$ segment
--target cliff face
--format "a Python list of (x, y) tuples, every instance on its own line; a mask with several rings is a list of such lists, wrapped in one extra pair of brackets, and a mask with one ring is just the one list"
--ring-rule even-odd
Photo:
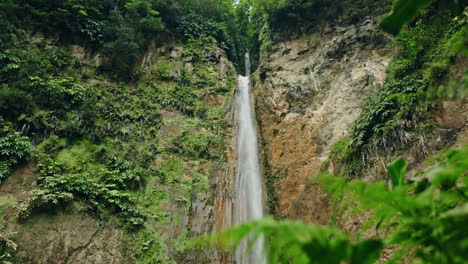
[[(141, 81), (122, 86), (127, 93), (122, 99), (114, 86), (113, 81), (91, 73), (85, 83), (103, 91), (115, 89), (109, 99), (114, 104), (124, 106), (118, 119), (128, 123), (121, 127), (112, 121), (118, 144), (128, 144), (136, 137), (138, 143), (133, 146), (138, 149), (134, 157), (140, 163), (137, 152), (144, 152), (144, 146), (150, 146), (151, 151), (149, 167), (159, 168), (152, 174), (146, 174), (143, 183), (132, 191), (132, 200), (146, 215), (146, 223), (134, 231), (120, 224), (118, 219), (111, 215), (96, 215), (83, 199), (65, 203), (59, 202), (59, 206), (49, 205), (33, 210), (26, 219), (18, 220), (16, 211), (34, 196), (33, 192), (41, 189), (41, 166), (35, 161), (21, 167), (5, 182), (0, 187), (0, 237), (9, 239), (19, 246), (13, 254), (18, 263), (136, 263), (147, 261), (154, 263), (222, 263), (229, 258), (214, 251), (187, 249), (186, 242), (193, 237), (221, 230), (231, 225), (232, 183), (234, 167), (231, 145), (231, 133), (229, 124), (230, 98), (235, 86), (235, 69), (222, 50), (207, 42), (194, 48), (171, 42), (158, 43), (154, 42), (140, 63)], [(154, 94), (172, 90), (184, 73), (192, 76), (191, 83), (199, 88), (197, 96), (209, 117), (195, 118), (184, 109), (176, 107), (164, 107), (155, 113), (144, 106), (154, 103), (154, 98), (137, 95), (142, 87), (152, 87)], [(81, 46), (64, 47), (38, 32), (31, 37), (32, 45), (48, 50), (65, 49), (76, 58), (76, 72), (95, 70), (106, 59)], [(138, 120), (131, 118), (134, 106), (141, 115)], [(77, 142), (70, 141), (63, 151), (72, 148)], [(107, 112), (104, 118), (110, 120), (114, 114)], [(137, 99), (139, 105), (124, 105)], [(55, 127), (50, 135), (60, 134)], [(92, 159), (102, 159), (101, 153)], [(201, 53), (193, 54), (194, 49)], [(88, 161), (80, 160), (83, 164)]]
[[(363, 112), (363, 108), (368, 101), (384, 90), (394, 57), (399, 47), (393, 44), (392, 37), (379, 31), (378, 21), (387, 11), (379, 8), (364, 12), (352, 8), (342, 13), (336, 20), (323, 22), (316, 26), (314, 30), (298, 37), (273, 40), (268, 50), (264, 51), (259, 68), (255, 75), (255, 93), (257, 112), (262, 137), (263, 157), (270, 212), (282, 217), (302, 219), (306, 221), (324, 224), (330, 221), (331, 208), (327, 197), (321, 189), (310, 181), (311, 176), (322, 171), (339, 172), (341, 164), (330, 158), (332, 148), (337, 141), (349, 135), (352, 128)], [(371, 164), (364, 168), (360, 175), (369, 181), (377, 179), (387, 179), (386, 164), (401, 154), (411, 163), (409, 177), (424, 169), (423, 161), (443, 148), (460, 147), (466, 143), (466, 133), (467, 107), (465, 101), (445, 101), (440, 103), (424, 122), (432, 124), (437, 128), (421, 134), (402, 129), (394, 133), (403, 133), (405, 143), (389, 152), (381, 151), (376, 154), (368, 155), (365, 164)], [(462, 80), (466, 65), (466, 57), (456, 57), (451, 60), (446, 76), (434, 82), (443, 83), (452, 78)], [(337, 224), (352, 232), (357, 232), (357, 225), (366, 218), (364, 211), (362, 215)], [(432, 61), (423, 61), (422, 65), (431, 65)], [(431, 19), (425, 19), (423, 23), (430, 23)], [(419, 122), (416, 127), (424, 127)]]
[[(28, 33), (9, 44), (7, 52), (0, 50), (2, 64), (0, 94), (9, 107), (1, 106), (0, 133), (21, 135), (34, 145), (34, 154), (24, 166), (9, 163), (15, 171), (8, 179), (2, 174), (6, 163), (0, 163), (0, 247), (8, 240), (19, 245), (12, 255), (20, 263), (231, 263), (231, 257), (215, 251), (186, 247), (189, 239), (231, 226), (233, 217), (235, 153), (233, 108), (230, 101), (236, 85), (234, 67), (221, 47), (225, 45), (205, 36), (181, 43), (169, 32), (151, 44), (127, 82), (112, 77), (112, 65), (105, 56), (81, 45), (67, 45), (40, 32)], [(379, 31), (378, 22), (388, 7), (372, 1), (344, 1), (341, 14), (309, 27), (308, 33), (282, 32), (262, 53), (258, 70), (252, 76), (269, 211), (281, 218), (294, 218), (322, 224), (335, 220), (334, 224), (353, 235), (360, 232), (368, 236), (380, 236), (373, 231), (362, 228), (369, 212), (347, 215), (348, 210), (334, 211), (327, 195), (309, 179), (311, 175), (324, 171), (339, 173), (344, 164), (337, 159), (336, 143), (349, 135), (365, 111), (367, 102), (386, 89), (399, 48), (390, 36)], [(356, 160), (365, 159), (361, 172), (365, 180), (387, 179), (385, 164), (401, 154), (410, 162), (408, 178), (419, 172), (426, 166), (423, 161), (443, 148), (460, 147), (468, 142), (468, 106), (466, 101), (440, 100), (428, 109), (428, 122), (422, 125), (417, 118), (391, 131), (404, 144), (382, 141), (394, 149), (356, 156)], [(414, 61), (403, 61), (400, 73), (403, 87), (388, 91), (398, 102), (385, 102), (399, 106), (415, 99), (405, 94), (408, 84), (420, 82), (430, 74), (429, 84), (447, 84), (449, 79), (462, 80), (468, 67), (466, 56), (449, 56), (450, 60), (430, 61), (417, 41)], [(466, 10), (463, 19), (455, 18), (444, 26), (458, 33), (468, 20)], [(419, 68), (418, 64), (435, 66), (407, 78), (407, 69)], [(427, 41), (428, 29), (418, 28), (407, 35), (423, 33), (419, 38)], [(434, 58), (448, 50), (434, 48)], [(448, 47), (457, 41), (446, 41), (443, 45)], [(411, 28), (431, 21), (426, 19)], [(407, 128), (422, 129), (417, 133)]]
[[(279, 180), (277, 202), (276, 208), (269, 208), (281, 216), (304, 219), (309, 222), (327, 223), (329, 211), (327, 198), (320, 189), (310, 183), (309, 176), (319, 172), (323, 162), (327, 159), (334, 142), (345, 134), (359, 115), (365, 99), (382, 85), (390, 59), (389, 51), (386, 46), (390, 40), (382, 34), (376, 33), (378, 16), (369, 16), (358, 14), (358, 22), (351, 23), (349, 15), (344, 15), (332, 24), (328, 24), (305, 36), (273, 44), (267, 56), (262, 59), (260, 68), (257, 73), (255, 90), (258, 112), (264, 143), (264, 150), (271, 167), (269, 175)], [(269, 191), (269, 195), (274, 195), (274, 187)]]

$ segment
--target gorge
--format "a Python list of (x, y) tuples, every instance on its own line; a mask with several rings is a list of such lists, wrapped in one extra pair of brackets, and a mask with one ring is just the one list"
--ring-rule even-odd
[(123, 264), (228, 263), (245, 264), (301, 263), (325, 264), (408, 263), (461, 264), (466, 261), (468, 172), (468, 81), (468, 1), (460, 0), (224, 0), (5, 0), (0, 1), (0, 263), (29, 264), (102, 263)]

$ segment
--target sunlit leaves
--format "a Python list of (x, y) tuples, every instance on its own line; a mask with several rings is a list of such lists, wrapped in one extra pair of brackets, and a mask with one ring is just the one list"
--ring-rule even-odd
[(393, 162), (388, 164), (387, 168), (391, 176), (392, 184), (394, 188), (402, 184), (404, 180), (408, 164), (406, 160), (401, 157), (399, 158)]
[(352, 199), (365, 209), (372, 210), (374, 217), (371, 221), (375, 221), (377, 227), (392, 226), (392, 231), (387, 238), (388, 245), (396, 244), (412, 246), (419, 257), (427, 263), (463, 263), (466, 246), (464, 239), (468, 234), (468, 228), (461, 223), (468, 221), (467, 201), (468, 178), (466, 173), (468, 169), (468, 145), (461, 150), (457, 151), (452, 150), (445, 153), (440, 161), (406, 183), (404, 181), (407, 164), (401, 157), (387, 166), (392, 177), (392, 182), (397, 182), (390, 191), (385, 183), (381, 182), (370, 184), (357, 180), (348, 183), (342, 178), (323, 175), (316, 179), (330, 194), (334, 195), (346, 193), (346, 199)]
[[(203, 239), (197, 243), (213, 245), (228, 250), (233, 250), (248, 237), (252, 238), (251, 243), (263, 236), (266, 242), (266, 249), (264, 253), (270, 263), (319, 263), (323, 264), (344, 263), (356, 264), (375, 263), (384, 247), (396, 245), (401, 245), (416, 252), (414, 256), (426, 263), (443, 264), (464, 263), (466, 256), (468, 228), (464, 223), (468, 222), (467, 197), (468, 145), (463, 150), (446, 152), (440, 161), (409, 182), (404, 182), (407, 163), (402, 157), (388, 165), (389, 171), (393, 175), (395, 183), (392, 189), (388, 189), (386, 182), (366, 183), (360, 180), (349, 182), (343, 178), (330, 175), (319, 175), (314, 177), (314, 181), (322, 185), (332, 197), (344, 195), (362, 209), (370, 210), (375, 215), (368, 220), (378, 228), (385, 228), (388, 236), (383, 240), (376, 238), (350, 242), (345, 234), (337, 229), (325, 226), (308, 225), (298, 221), (276, 221), (270, 218), (246, 223)], [(395, 260), (401, 255), (395, 254)]]
[(339, 264), (344, 262), (354, 264), (373, 263), (377, 258), (383, 246), (383, 242), (376, 240), (365, 240), (355, 244), (350, 241), (344, 233), (334, 228), (323, 226), (309, 225), (299, 221), (276, 221), (271, 218), (264, 218), (266, 219), (246, 223), (230, 229), (224, 232), (213, 235), (197, 242), (203, 244), (207, 243), (228, 250), (233, 250), (248, 236), (255, 239), (249, 243), (252, 244), (257, 239), (264, 238), (266, 242), (266, 250), (263, 254), (271, 264), (280, 263), (298, 263), (296, 264), (316, 263)]

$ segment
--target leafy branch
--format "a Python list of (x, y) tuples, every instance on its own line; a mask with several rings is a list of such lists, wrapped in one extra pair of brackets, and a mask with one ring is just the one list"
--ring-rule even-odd
[(432, 166), (416, 177), (405, 182), (407, 162), (401, 158), (387, 166), (392, 176), (392, 188), (389, 190), (387, 182), (366, 183), (361, 180), (349, 182), (344, 178), (331, 175), (316, 175), (313, 180), (323, 186), (331, 196), (344, 196), (355, 201), (364, 210), (370, 210), (374, 216), (369, 220), (376, 229), (384, 229), (390, 233), (386, 238), (367, 239), (353, 242), (341, 231), (333, 227), (310, 225), (297, 221), (276, 221), (270, 218), (246, 223), (217, 234), (196, 241), (195, 245), (206, 244), (219, 247), (225, 250), (234, 250), (250, 236), (248, 251), (263, 236), (266, 242), (267, 248), (263, 253), (271, 263), (373, 263), (377, 260), (382, 249), (394, 245), (402, 245), (415, 251), (415, 257), (427, 263), (462, 263), (466, 260), (468, 228), (465, 224), (468, 220), (468, 146), (458, 151), (452, 150), (440, 155), (438, 163)]

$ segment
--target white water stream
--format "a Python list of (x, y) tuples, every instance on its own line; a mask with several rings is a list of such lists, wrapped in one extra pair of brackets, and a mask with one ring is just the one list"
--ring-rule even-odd
[[(250, 93), (250, 66), (249, 55), (246, 53), (246, 76), (238, 76), (238, 90), (236, 91), (237, 123), (237, 161), (236, 184), (236, 197), (234, 209), (234, 224), (237, 225), (249, 221), (259, 219), (263, 217), (263, 194), (262, 183), (260, 171), (258, 143), (256, 126)], [(263, 256), (264, 242), (262, 237), (254, 246), (249, 254), (245, 256), (246, 246), (247, 243), (242, 244), (238, 249), (236, 253), (236, 264), (262, 264), (266, 262)]]

